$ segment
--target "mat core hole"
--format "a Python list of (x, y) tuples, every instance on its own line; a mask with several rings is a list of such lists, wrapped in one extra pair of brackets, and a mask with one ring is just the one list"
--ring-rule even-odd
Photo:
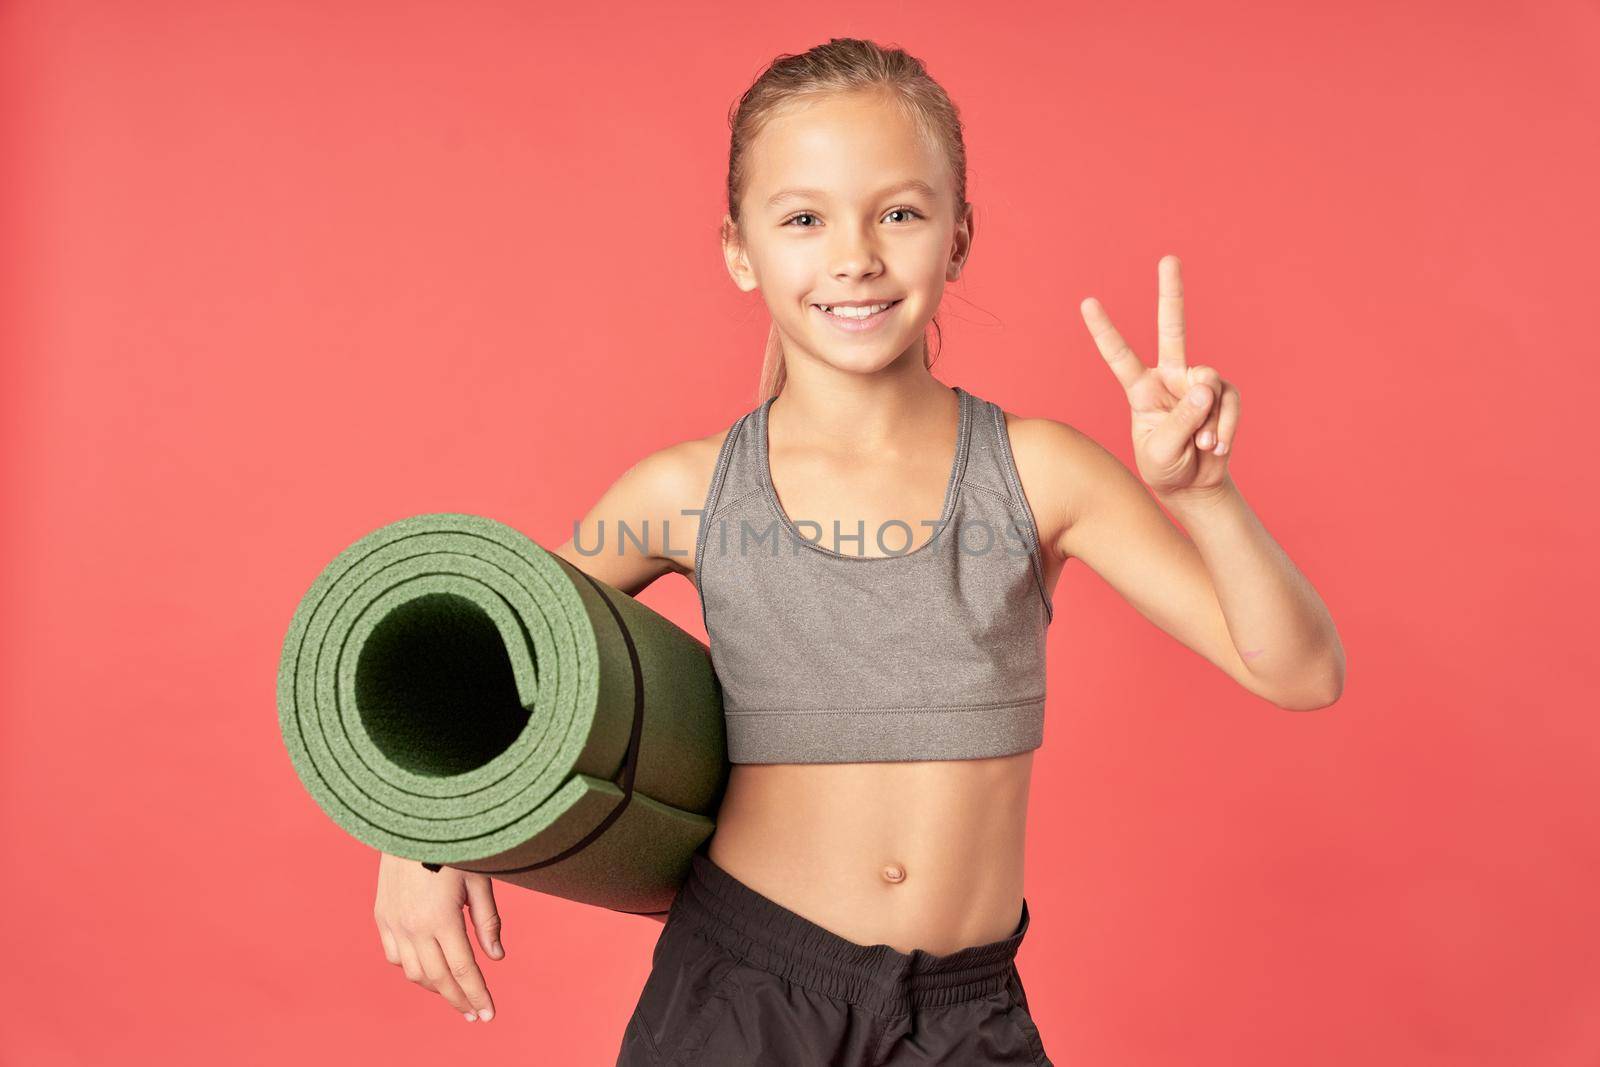
[(431, 777), (461, 774), (483, 766), (506, 750), (526, 726), (530, 713), (519, 703), (512, 668), (499, 631), (489, 616), (469, 599), (448, 593), (432, 593), (413, 599), (389, 612), (376, 626), (359, 653), (355, 681), (357, 708), (368, 735), (383, 754), (404, 769)]

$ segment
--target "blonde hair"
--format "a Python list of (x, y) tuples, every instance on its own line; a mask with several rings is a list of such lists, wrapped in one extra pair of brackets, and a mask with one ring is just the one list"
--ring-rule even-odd
[[(960, 112), (942, 87), (927, 72), (922, 62), (899, 48), (885, 48), (869, 41), (851, 38), (834, 38), (803, 53), (779, 55), (756, 79), (728, 114), (731, 134), (727, 184), (728, 216), (736, 229), (740, 222), (739, 202), (748, 179), (747, 150), (768, 122), (795, 103), (806, 103), (828, 95), (866, 91), (884, 91), (947, 157), (954, 183), (956, 221), (960, 223), (966, 208), (966, 156)], [(758, 387), (758, 403), (780, 393), (787, 376), (781, 340), (775, 321), (768, 335)], [(925, 364), (930, 370), (937, 356), (925, 340)], [(936, 313), (931, 324), (942, 345), (942, 334)]]

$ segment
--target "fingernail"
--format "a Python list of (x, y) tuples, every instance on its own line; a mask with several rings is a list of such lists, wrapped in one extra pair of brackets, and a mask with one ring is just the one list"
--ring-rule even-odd
[(1195, 405), (1203, 405), (1209, 395), (1209, 390), (1202, 386), (1196, 386), (1190, 391), (1189, 398)]
[(1214, 451), (1215, 454), (1220, 455), (1226, 452), (1228, 448), (1227, 444), (1224, 442), (1219, 442)]
[(490, 1021), (493, 1017), (493, 1010), (490, 1008), (480, 1009), (478, 1013), (478, 1018), (483, 1021)]
[(492, 954), (497, 958), (503, 955), (503, 949), (499, 941), (494, 941), (491, 945)]
[(477, 1016), (473, 1013), (467, 1012), (463, 1014), (465, 1019), (470, 1022), (477, 1020)]

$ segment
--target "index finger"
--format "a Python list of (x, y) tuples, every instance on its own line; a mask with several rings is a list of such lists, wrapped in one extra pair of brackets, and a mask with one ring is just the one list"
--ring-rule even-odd
[(1081, 302), (1080, 311), (1103, 358), (1125, 390), (1130, 389), (1144, 372), (1145, 367), (1115, 327), (1097, 299), (1090, 297)]
[(451, 974), (473, 1010), (477, 1012), (481, 1021), (489, 1021), (493, 1016), (493, 1003), (469, 942), (463, 926), (446, 929), (436, 936), (436, 942), (442, 951)]
[(1158, 365), (1164, 372), (1173, 371), (1182, 372), (1186, 367), (1185, 344), (1185, 326), (1181, 262), (1176, 255), (1166, 255), (1158, 262)]

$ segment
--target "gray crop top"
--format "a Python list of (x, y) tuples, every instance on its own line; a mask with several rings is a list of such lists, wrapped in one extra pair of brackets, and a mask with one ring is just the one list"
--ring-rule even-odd
[[(942, 512), (930, 540), (907, 553), (929, 530), (894, 523), (825, 533), (813, 522), (793, 523), (778, 502), (767, 458), (767, 400), (732, 424), (715, 463), (695, 547), (695, 573), (713, 666), (723, 691), (729, 758), (733, 763), (810, 763), (962, 759), (1011, 755), (1042, 744), (1046, 680), (1046, 630), (1053, 617), (1034, 518), (1020, 486), (1001, 408), (956, 386), (959, 403), (958, 439)], [(870, 538), (881, 556), (864, 555)]]

